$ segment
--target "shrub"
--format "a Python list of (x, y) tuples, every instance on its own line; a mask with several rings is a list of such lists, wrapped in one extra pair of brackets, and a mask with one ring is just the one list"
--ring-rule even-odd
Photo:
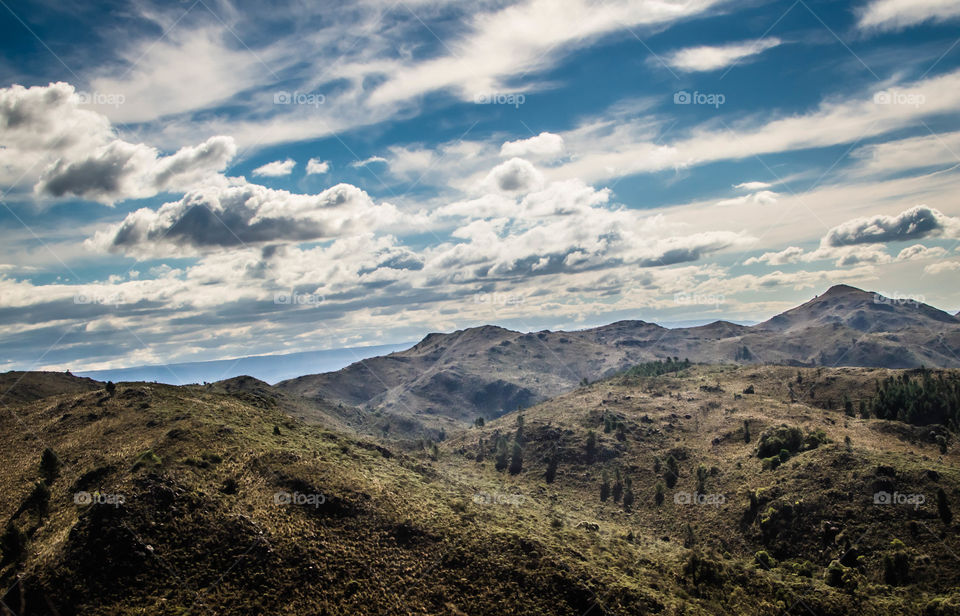
[(748, 420), (744, 420), (743, 425), (744, 443), (750, 443), (751, 439), (751, 434)]
[(557, 470), (558, 462), (557, 457), (558, 456), (554, 455), (549, 458), (545, 474), (545, 479), (547, 483), (553, 483), (555, 479)]
[(665, 480), (668, 488), (672, 488), (674, 487), (679, 477), (679, 469), (677, 460), (675, 459), (673, 455), (669, 455), (666, 460)]
[(610, 494), (610, 488), (609, 477), (605, 470), (602, 475), (601, 485), (600, 492), (600, 497), (601, 501), (605, 502), (609, 498)]
[(777, 564), (776, 560), (765, 550), (760, 550), (755, 555), (755, 562), (761, 567), (765, 569), (769, 570), (776, 566)]
[(952, 520), (952, 514), (946, 494), (943, 488), (938, 488), (937, 495), (937, 503), (939, 515), (944, 524), (949, 525)]
[(34, 510), (40, 515), (44, 515), (48, 512), (51, 493), (45, 481), (39, 479), (35, 484), (33, 489), (27, 499), (25, 504)]
[(0, 552), (2, 552), (1, 564), (22, 562), (26, 555), (27, 537), (15, 524), (9, 522), (6, 527), (4, 532), (0, 537)]
[(787, 450), (788, 452), (795, 452), (800, 450), (804, 442), (804, 436), (802, 432), (799, 428), (782, 425), (777, 427), (772, 427), (766, 430), (762, 433), (758, 442), (757, 451), (757, 457), (762, 458), (767, 458), (779, 454), (781, 450)]
[(843, 566), (837, 561), (832, 561), (826, 570), (824, 576), (824, 580), (827, 585), (837, 588), (843, 588), (846, 580), (847, 568)]
[(657, 506), (661, 506), (665, 498), (665, 487), (662, 481), (657, 481), (655, 488), (655, 499)]
[(40, 474), (45, 479), (48, 484), (52, 484), (54, 480), (58, 477), (62, 464), (59, 458), (51, 448), (46, 448), (42, 454), (40, 464)]
[(511, 460), (509, 468), (510, 474), (514, 475), (519, 474), (522, 470), (523, 459), (522, 456), (522, 449), (519, 442), (514, 442)]
[(894, 539), (891, 543), (891, 551), (884, 555), (883, 563), (884, 571), (884, 582), (893, 586), (900, 586), (909, 583), (910, 571), (910, 558), (905, 546), (899, 539)]
[(588, 433), (586, 443), (586, 453), (588, 462), (592, 462), (595, 458), (597, 451), (597, 445), (596, 434), (592, 429)]
[(634, 494), (632, 488), (632, 479), (627, 478), (626, 483), (626, 490), (623, 496), (623, 504), (625, 512), (630, 512), (635, 500)]

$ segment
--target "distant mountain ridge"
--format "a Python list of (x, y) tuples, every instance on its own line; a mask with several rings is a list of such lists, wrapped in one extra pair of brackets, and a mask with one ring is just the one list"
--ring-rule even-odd
[(920, 302), (892, 299), (847, 285), (836, 285), (807, 302), (752, 327), (721, 321), (696, 327), (671, 329), (643, 321), (620, 321), (600, 327), (576, 331), (518, 332), (490, 325), (446, 333), (431, 333), (410, 349), (358, 362), (335, 372), (303, 376), (278, 383), (277, 387), (309, 398), (341, 401), (345, 404), (412, 417), (429, 424), (456, 427), (481, 415), (490, 417), (558, 395), (573, 388), (584, 379), (594, 381), (641, 362), (674, 356), (704, 363), (755, 363), (806, 366), (825, 365), (896, 368), (929, 367), (960, 367), (960, 321), (953, 315)]

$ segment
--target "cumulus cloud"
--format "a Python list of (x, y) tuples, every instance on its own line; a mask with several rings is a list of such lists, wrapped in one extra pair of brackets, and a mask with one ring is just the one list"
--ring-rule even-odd
[(509, 157), (554, 159), (564, 152), (565, 147), (563, 138), (559, 135), (547, 132), (542, 132), (538, 135), (530, 138), (506, 142), (501, 146), (500, 153), (501, 157)]
[(704, 46), (682, 49), (667, 55), (664, 60), (670, 67), (685, 72), (698, 72), (718, 70), (733, 65), (745, 58), (757, 55), (766, 50), (780, 45), (782, 41), (775, 37), (718, 46)]
[(946, 255), (948, 251), (940, 247), (929, 247), (919, 244), (905, 248), (899, 253), (896, 259), (898, 261), (906, 261), (935, 258), (940, 258)]
[(840, 247), (867, 244), (915, 240), (927, 237), (944, 235), (957, 236), (960, 232), (960, 220), (946, 216), (938, 210), (920, 205), (907, 210), (895, 216), (879, 215), (851, 220), (831, 229), (824, 237), (821, 243), (821, 247)]
[(537, 189), (543, 185), (543, 176), (530, 161), (519, 158), (513, 158), (491, 169), (484, 182), (484, 186), (501, 191), (513, 193), (524, 193)]
[(293, 159), (289, 158), (283, 160), (273, 161), (257, 168), (252, 171), (252, 175), (266, 177), (283, 177), (291, 174), (296, 164)]
[(327, 174), (330, 168), (330, 164), (328, 161), (324, 161), (317, 158), (310, 158), (307, 163), (306, 168), (306, 175), (321, 174)]
[(929, 21), (942, 22), (960, 17), (960, 4), (953, 0), (873, 0), (859, 11), (858, 25), (861, 29), (890, 30), (897, 30)]
[(400, 214), (391, 204), (376, 204), (363, 190), (347, 184), (340, 184), (315, 195), (295, 194), (248, 183), (237, 178), (189, 191), (181, 200), (165, 204), (157, 210), (142, 208), (128, 215), (123, 221), (97, 233), (86, 243), (91, 248), (140, 256), (168, 254), (173, 247), (199, 253), (219, 248), (237, 247), (275, 242), (302, 242), (359, 233), (398, 222)]
[(100, 114), (79, 107), (79, 98), (71, 84), (54, 83), (47, 86), (24, 87), (16, 85), (0, 90), (0, 177), (8, 186), (30, 182), (38, 196), (74, 196), (110, 204), (123, 199), (149, 197), (165, 191), (179, 191), (223, 170), (236, 154), (236, 146), (230, 137), (212, 137), (200, 145), (183, 147), (173, 154), (165, 156), (152, 146), (131, 143), (117, 138), (108, 120)]
[(798, 262), (804, 253), (803, 248), (792, 246), (778, 252), (767, 252), (758, 257), (752, 257), (743, 262), (746, 265), (751, 265), (763, 263), (774, 266), (789, 264)]
[(960, 261), (944, 261), (927, 265), (924, 269), (925, 274), (934, 275), (960, 270)]

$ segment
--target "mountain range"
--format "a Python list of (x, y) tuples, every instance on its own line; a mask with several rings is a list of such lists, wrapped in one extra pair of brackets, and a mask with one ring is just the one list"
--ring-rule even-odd
[(277, 389), (313, 400), (328, 400), (409, 419), (443, 430), (460, 427), (480, 417), (490, 418), (556, 396), (581, 384), (610, 376), (640, 362), (676, 357), (698, 363), (774, 364), (796, 366), (856, 366), (885, 368), (960, 367), (960, 319), (919, 301), (894, 299), (846, 285), (837, 285), (799, 306), (751, 327), (722, 321), (696, 327), (670, 329), (643, 321), (621, 321), (600, 327), (576, 331), (518, 332), (490, 325), (445, 333), (432, 333), (409, 349), (357, 362), (338, 371), (297, 377), (277, 384)]

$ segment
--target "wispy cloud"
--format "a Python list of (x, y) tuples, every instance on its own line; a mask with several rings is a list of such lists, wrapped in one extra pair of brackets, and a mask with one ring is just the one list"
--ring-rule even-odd
[(726, 68), (752, 56), (756, 56), (766, 50), (779, 46), (782, 42), (779, 38), (770, 37), (761, 39), (718, 46), (701, 46), (682, 49), (668, 54), (664, 60), (670, 67), (683, 72), (698, 72), (713, 71)]

